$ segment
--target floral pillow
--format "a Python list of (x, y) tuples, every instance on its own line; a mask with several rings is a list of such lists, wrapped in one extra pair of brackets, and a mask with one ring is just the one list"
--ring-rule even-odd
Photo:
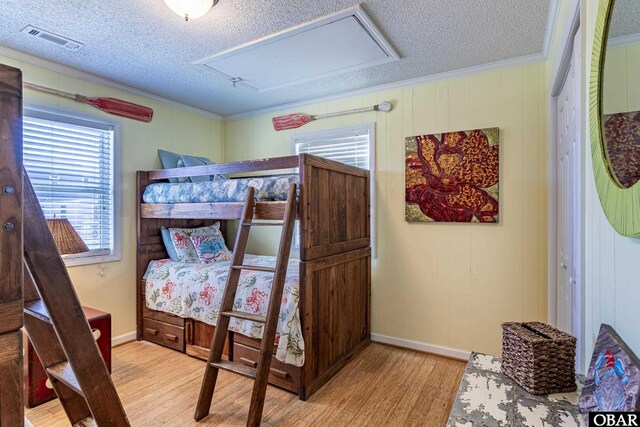
[(226, 246), (221, 232), (218, 229), (214, 234), (200, 229), (192, 231), (190, 238), (198, 257), (202, 262), (207, 263), (231, 260), (232, 256), (231, 253)]
[(192, 234), (197, 232), (199, 235), (218, 236), (224, 242), (220, 228), (220, 223), (218, 222), (208, 227), (196, 228), (170, 228), (168, 229), (172, 243), (175, 249), (176, 261), (180, 262), (195, 263), (202, 262), (191, 239)]

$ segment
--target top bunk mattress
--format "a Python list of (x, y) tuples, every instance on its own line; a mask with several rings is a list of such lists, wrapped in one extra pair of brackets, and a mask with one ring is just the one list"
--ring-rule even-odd
[(250, 185), (255, 188), (255, 201), (287, 201), (289, 188), (292, 183), (299, 184), (299, 174), (288, 174), (288, 175), (266, 176), (200, 182), (154, 183), (147, 186), (143, 195), (143, 202), (153, 204), (198, 203), (225, 202), (245, 202), (247, 189)]

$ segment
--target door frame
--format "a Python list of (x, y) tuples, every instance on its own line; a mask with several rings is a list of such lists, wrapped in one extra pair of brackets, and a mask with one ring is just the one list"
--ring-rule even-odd
[[(562, 41), (557, 66), (551, 71), (550, 80), (551, 84), (548, 96), (548, 232), (548, 301), (547, 314), (548, 322), (555, 326), (557, 322), (557, 311), (558, 307), (557, 294), (558, 287), (557, 280), (558, 257), (557, 250), (558, 213), (557, 208), (557, 185), (558, 181), (557, 166), (557, 113), (556, 102), (568, 74), (573, 54), (573, 45), (575, 36), (580, 30), (580, 0), (573, 0), (571, 6), (566, 28)], [(578, 194), (576, 208), (579, 214), (576, 219), (579, 223), (574, 238), (576, 242), (574, 258), (576, 276), (574, 289), (578, 294), (577, 299), (579, 303), (577, 307), (579, 319), (577, 332), (578, 346), (577, 354), (581, 355), (579, 349), (584, 341), (584, 285), (583, 281), (584, 251), (583, 237), (584, 233), (584, 213), (581, 208), (584, 198), (584, 177), (583, 170), (585, 150), (583, 144), (583, 115), (581, 110), (579, 117), (580, 144), (578, 144), (576, 163), (578, 167), (579, 175), (576, 180)], [(581, 94), (585, 79), (584, 68), (584, 52), (581, 52), (581, 61), (577, 65), (579, 72), (579, 104), (582, 109), (584, 105)], [(583, 41), (576, 48), (582, 50)], [(577, 365), (577, 370), (581, 372), (581, 367)], [(582, 359), (578, 357), (578, 363)]]

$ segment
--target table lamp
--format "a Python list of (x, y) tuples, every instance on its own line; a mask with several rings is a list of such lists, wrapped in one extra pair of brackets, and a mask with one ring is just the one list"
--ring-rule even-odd
[(80, 253), (89, 251), (89, 249), (81, 238), (68, 220), (69, 219), (56, 218), (55, 215), (53, 219), (47, 219), (47, 224), (51, 232), (56, 245), (60, 254), (63, 255)]

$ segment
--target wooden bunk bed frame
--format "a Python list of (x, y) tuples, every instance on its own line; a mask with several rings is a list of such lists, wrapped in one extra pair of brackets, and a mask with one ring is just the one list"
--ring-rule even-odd
[[(299, 399), (306, 400), (370, 342), (370, 300), (371, 278), (370, 223), (370, 182), (369, 171), (307, 154), (213, 165), (137, 172), (137, 338), (163, 345), (206, 360), (215, 328), (202, 322), (182, 318), (147, 308), (144, 299), (145, 283), (143, 276), (150, 261), (168, 258), (160, 233), (160, 227), (202, 227), (220, 220), (224, 231), (224, 220), (240, 219), (244, 203), (205, 203), (147, 204), (141, 200), (147, 184), (174, 178), (203, 175), (247, 173), (298, 169), (299, 179), (298, 217), (300, 224), (300, 312), (305, 348), (305, 364), (301, 367), (284, 364), (273, 357), (269, 383), (299, 394)], [(230, 332), (225, 353), (230, 359), (252, 366), (258, 358), (260, 341)], [(256, 202), (254, 219), (282, 219), (286, 201)], [(226, 243), (234, 241), (226, 236)]]
[(18, 69), (0, 64), (0, 160), (0, 219), (2, 227), (0, 241), (0, 427), (23, 425), (24, 421), (22, 366), (23, 346), (21, 329), (24, 323), (23, 314), (23, 234), (22, 180), (23, 172), (22, 151), (22, 72)]

